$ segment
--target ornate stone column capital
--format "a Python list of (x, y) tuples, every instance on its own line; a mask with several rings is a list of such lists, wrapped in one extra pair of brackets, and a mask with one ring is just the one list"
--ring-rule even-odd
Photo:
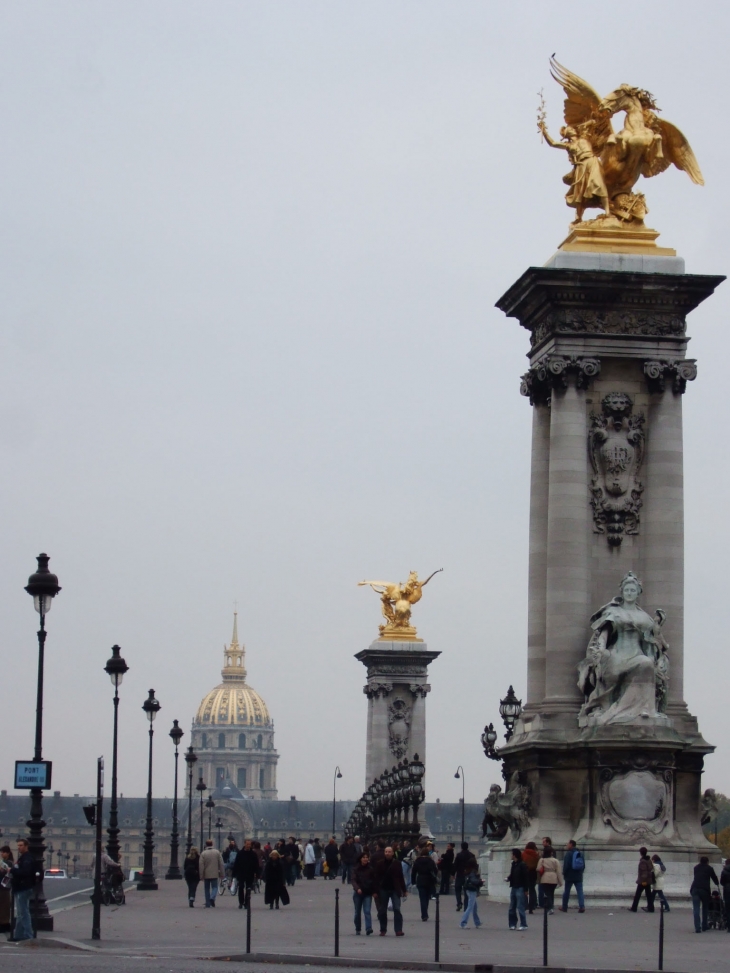
[(547, 354), (537, 360), (521, 378), (520, 393), (529, 398), (531, 404), (546, 404), (553, 389), (566, 389), (570, 381), (574, 382), (577, 389), (587, 389), (591, 380), (600, 373), (601, 363), (599, 358), (582, 358), (574, 356), (564, 356)]
[(393, 688), (393, 683), (373, 683), (371, 684), (367, 684), (362, 688), (368, 699), (388, 696), (391, 692)]
[(671, 386), (674, 394), (684, 394), (687, 381), (693, 381), (697, 376), (697, 370), (696, 359), (679, 359), (677, 360), (648, 360), (644, 362), (644, 372), (651, 393), (660, 393), (665, 391), (667, 380), (671, 380)]
[(409, 684), (409, 690), (414, 697), (418, 697), (425, 698), (426, 696), (431, 690), (430, 684), (427, 683), (423, 684)]

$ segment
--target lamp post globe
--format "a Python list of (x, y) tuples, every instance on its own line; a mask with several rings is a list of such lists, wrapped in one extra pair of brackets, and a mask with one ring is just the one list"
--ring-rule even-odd
[(112, 649), (112, 655), (107, 661), (104, 670), (109, 676), (114, 689), (112, 773), (110, 812), (109, 817), (107, 853), (114, 861), (119, 862), (120, 848), (118, 837), (119, 833), (118, 822), (117, 785), (118, 725), (119, 688), (122, 684), (123, 678), (129, 668), (121, 654), (120, 646), (114, 645)]
[(155, 718), (161, 707), (159, 701), (155, 698), (154, 690), (150, 688), (148, 697), (144, 702), (142, 707), (149, 722), (149, 748), (148, 773), (147, 811), (144, 848), (144, 865), (141, 878), (137, 885), (137, 889), (142, 891), (157, 890), (158, 888), (153, 869), (153, 854), (154, 844), (152, 839), (154, 835), (152, 813), (152, 764), (153, 742), (153, 726)]
[[(34, 762), (42, 762), (44, 657), (46, 636), (45, 617), (51, 608), (53, 599), (61, 590), (57, 576), (48, 569), (49, 556), (42, 552), (37, 558), (37, 570), (29, 578), (25, 590), (32, 596), (34, 608), (40, 617), (38, 636), (38, 663)], [(29, 850), (34, 859), (36, 872), (43, 876), (44, 872), (43, 816), (42, 803), (43, 792), (41, 788), (31, 788), (30, 816), (27, 822), (29, 833)], [(35, 930), (53, 931), (54, 921), (47, 907), (42, 879), (34, 886), (34, 894), (30, 902), (30, 912)]]
[(172, 813), (173, 823), (170, 844), (170, 864), (165, 876), (166, 880), (182, 879), (182, 874), (178, 861), (179, 839), (178, 814), (178, 776), (179, 746), (184, 732), (179, 726), (178, 720), (174, 719), (169, 735), (175, 745), (174, 762), (174, 793)]
[(192, 846), (192, 807), (193, 773), (194, 765), (198, 759), (195, 753), (192, 745), (190, 745), (187, 750), (184, 758), (188, 768), (188, 823), (186, 843), (186, 855), (190, 855), (190, 850)]
[(520, 716), (522, 711), (522, 701), (517, 698), (512, 686), (510, 685), (506, 696), (500, 702), (499, 711), (507, 731), (505, 738), (508, 742), (513, 733), (514, 724)]

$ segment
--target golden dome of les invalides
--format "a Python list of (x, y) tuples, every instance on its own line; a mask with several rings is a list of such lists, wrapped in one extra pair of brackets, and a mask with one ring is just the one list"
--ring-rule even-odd
[(230, 645), (224, 649), (224, 666), (221, 672), (223, 682), (210, 691), (201, 702), (195, 718), (195, 724), (202, 726), (238, 726), (257, 727), (270, 726), (271, 718), (266, 704), (260, 695), (246, 683), (245, 649), (240, 646), (238, 641), (237, 612), (234, 616), (233, 634)]

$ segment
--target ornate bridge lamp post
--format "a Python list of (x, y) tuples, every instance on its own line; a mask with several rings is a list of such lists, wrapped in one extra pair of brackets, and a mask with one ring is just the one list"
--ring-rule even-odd
[(195, 753), (192, 745), (190, 745), (186, 753), (184, 758), (188, 768), (188, 823), (186, 845), (186, 855), (188, 855), (192, 846), (192, 812), (193, 768), (198, 759)]
[(512, 686), (510, 685), (506, 696), (500, 702), (499, 711), (507, 731), (504, 739), (508, 742), (513, 734), (514, 724), (520, 716), (522, 711), (522, 701), (517, 699), (516, 695)]
[(152, 765), (153, 743), (153, 722), (160, 708), (160, 702), (155, 697), (152, 688), (142, 707), (149, 721), (149, 748), (148, 771), (147, 810), (144, 849), (144, 864), (142, 876), (137, 885), (137, 890), (158, 890), (153, 868), (153, 854), (154, 844), (152, 839), (154, 835), (152, 812)]
[(454, 776), (454, 778), (462, 780), (461, 818), (461, 842), (464, 843), (465, 839), (465, 776), (463, 768), (460, 764)]
[(120, 647), (115, 644), (112, 648), (112, 655), (107, 661), (104, 670), (109, 676), (114, 687), (113, 706), (114, 704), (111, 798), (110, 806), (107, 849), (107, 853), (115, 862), (119, 862), (120, 848), (118, 837), (119, 833), (118, 822), (117, 787), (118, 724), (119, 688), (122, 684), (123, 678), (129, 668), (124, 659), (120, 654)]
[(179, 834), (178, 821), (178, 777), (179, 747), (184, 731), (179, 727), (178, 720), (174, 720), (172, 729), (168, 732), (175, 746), (174, 781), (174, 794), (172, 814), (173, 820), (170, 848), (171, 848), (169, 868), (165, 876), (166, 879), (183, 879), (178, 862)]
[(200, 799), (200, 850), (201, 854), (204, 847), (204, 822), (203, 799), (204, 792), (207, 790), (207, 786), (204, 782), (202, 775), (201, 774), (198, 784), (196, 785), (196, 789), (199, 793)]
[(336, 834), (336, 792), (337, 780), (342, 778), (342, 774), (338, 765), (335, 769), (333, 780), (333, 792), (332, 815), (332, 832), (333, 838)]
[[(34, 608), (41, 618), (38, 633), (38, 666), (34, 762), (42, 762), (44, 655), (46, 638), (45, 617), (51, 608), (53, 599), (61, 590), (57, 576), (48, 570), (49, 556), (43, 553), (37, 557), (38, 569), (29, 579), (25, 589), (33, 598)], [(30, 817), (27, 823), (29, 831), (29, 849), (35, 861), (36, 872), (42, 877), (35, 887), (34, 895), (30, 903), (31, 914), (36, 930), (53, 931), (53, 918), (48, 911), (42, 882), (44, 859), (43, 831), (44, 827), (42, 804), (43, 788), (31, 788)]]
[(211, 839), (212, 837), (212, 811), (216, 805), (213, 799), (211, 794), (205, 804), (208, 809), (208, 838)]
[(418, 820), (418, 807), (423, 801), (425, 797), (422, 781), (425, 771), (425, 766), (420, 760), (419, 755), (415, 753), (414, 760), (409, 763), (409, 775), (412, 781), (411, 788), (412, 805), (414, 811), (412, 827), (414, 837), (418, 837), (420, 828)]

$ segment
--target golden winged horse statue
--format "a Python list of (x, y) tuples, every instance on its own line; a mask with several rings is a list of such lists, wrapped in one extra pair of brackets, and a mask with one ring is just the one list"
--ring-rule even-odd
[[(560, 129), (561, 141), (556, 141), (549, 134), (543, 117), (538, 121), (539, 128), (549, 145), (567, 151), (573, 170), (563, 178), (569, 187), (566, 203), (576, 209), (576, 225), (581, 223), (585, 208), (601, 208), (604, 212), (597, 220), (613, 219), (627, 227), (640, 227), (648, 210), (642, 193), (633, 192), (639, 177), (650, 178), (663, 172), (672, 164), (687, 173), (695, 184), (704, 185), (704, 179), (689, 142), (677, 127), (657, 116), (659, 110), (651, 93), (642, 89), (623, 84), (603, 98), (584, 80), (561, 65), (552, 57), (550, 61), (551, 75), (565, 90), (564, 112), (565, 126)], [(618, 112), (625, 112), (624, 124), (620, 131), (614, 132), (611, 119)]]

